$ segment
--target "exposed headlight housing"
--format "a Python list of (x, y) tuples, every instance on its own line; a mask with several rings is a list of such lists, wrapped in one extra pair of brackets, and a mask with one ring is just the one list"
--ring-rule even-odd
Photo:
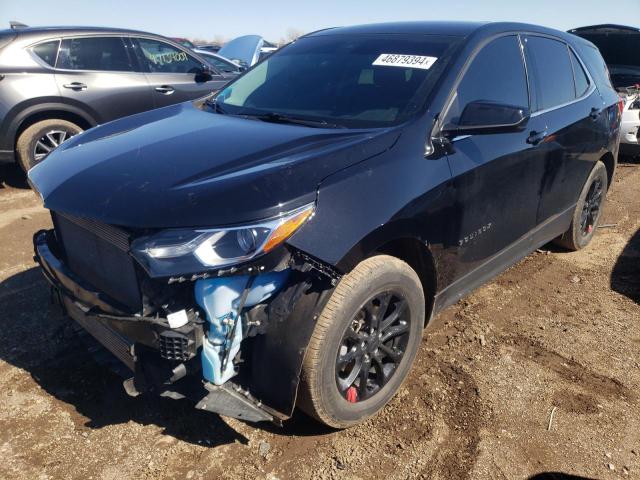
[(249, 225), (225, 228), (201, 229), (169, 229), (150, 236), (137, 239), (132, 243), (131, 250), (134, 257), (142, 264), (152, 277), (183, 275), (212, 269), (228, 267), (252, 260), (271, 251), (286, 240), (314, 214), (314, 204), (309, 204), (302, 207), (267, 220)]

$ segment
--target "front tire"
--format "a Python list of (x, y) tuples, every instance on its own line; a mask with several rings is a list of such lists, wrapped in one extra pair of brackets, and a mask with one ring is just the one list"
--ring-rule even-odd
[(84, 131), (81, 127), (69, 121), (60, 119), (49, 119), (35, 123), (24, 130), (20, 135), (16, 144), (16, 150), (18, 162), (25, 172), (40, 162), (45, 156), (56, 148), (62, 143), (73, 136)]
[(347, 275), (342, 278), (319, 317), (304, 359), (300, 389), (299, 406), (307, 413), (326, 425), (336, 428), (346, 428), (361, 422), (377, 413), (391, 400), (408, 374), (421, 340), (425, 314), (424, 294), (418, 275), (404, 262), (394, 257), (379, 255), (362, 261)]
[(595, 165), (585, 183), (576, 206), (570, 227), (564, 234), (554, 240), (555, 243), (571, 251), (577, 251), (587, 246), (591, 241), (595, 233), (601, 216), (608, 187), (608, 178), (605, 165), (599, 160)]

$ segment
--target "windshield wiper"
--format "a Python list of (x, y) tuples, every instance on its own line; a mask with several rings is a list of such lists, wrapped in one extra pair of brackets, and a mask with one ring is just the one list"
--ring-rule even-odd
[(342, 129), (347, 128), (346, 126), (321, 120), (294, 117), (274, 112), (263, 114), (244, 114), (243, 116), (251, 118), (255, 118), (262, 121), (274, 123), (291, 124), (306, 126), (314, 128), (327, 128)]
[(216, 100), (217, 99), (209, 99), (205, 101), (205, 104), (213, 109), (215, 113), (223, 114), (223, 115), (228, 113), (220, 106)]

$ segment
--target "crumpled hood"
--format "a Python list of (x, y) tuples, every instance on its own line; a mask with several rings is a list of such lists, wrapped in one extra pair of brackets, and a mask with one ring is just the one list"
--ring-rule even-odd
[(315, 200), (317, 185), (328, 175), (387, 150), (394, 144), (399, 135), (398, 130), (366, 130), (318, 129), (294, 125), (276, 124), (212, 113), (189, 102), (128, 117), (94, 128), (67, 141), (29, 172), (29, 181), (42, 196), (46, 208), (121, 226), (138, 228), (199, 227), (221, 226), (267, 218)]

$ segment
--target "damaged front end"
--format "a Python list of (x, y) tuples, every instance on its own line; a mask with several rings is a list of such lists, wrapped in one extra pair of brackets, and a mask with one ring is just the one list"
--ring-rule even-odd
[(40, 231), (34, 236), (35, 258), (67, 313), (130, 369), (132, 375), (123, 382), (129, 395), (152, 392), (171, 398), (191, 398), (198, 408), (250, 421), (272, 421), (278, 423), (293, 413), (304, 354), (318, 315), (340, 275), (330, 266), (321, 264), (305, 254), (284, 243), (313, 213), (312, 204), (257, 225), (220, 229), (185, 231), (136, 232), (53, 211), (54, 230)]

